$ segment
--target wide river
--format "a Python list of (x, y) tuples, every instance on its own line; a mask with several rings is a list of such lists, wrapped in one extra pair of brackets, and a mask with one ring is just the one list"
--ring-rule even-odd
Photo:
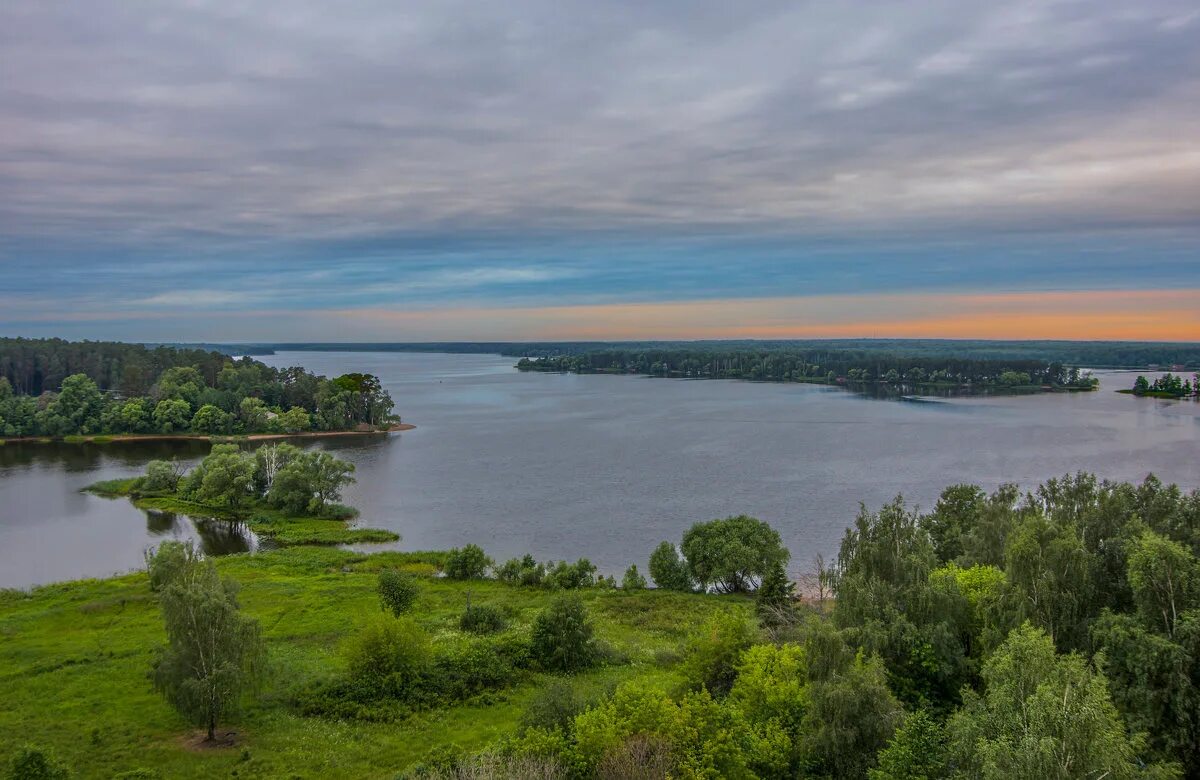
[[(412, 431), (387, 436), (333, 438), (309, 441), (357, 464), (357, 480), (344, 499), (361, 510), (361, 523), (398, 531), (403, 549), (441, 549), (475, 542), (499, 559), (529, 552), (542, 559), (588, 557), (607, 573), (619, 573), (631, 562), (644, 569), (649, 552), (662, 539), (677, 540), (694, 521), (745, 513), (768, 521), (779, 530), (793, 554), (793, 570), (805, 569), (816, 553), (831, 556), (862, 502), (873, 508), (899, 494), (928, 508), (945, 485), (970, 481), (990, 489), (1005, 481), (1031, 487), (1052, 476), (1085, 469), (1111, 479), (1140, 480), (1150, 472), (1191, 489), (1200, 486), (1200, 403), (1135, 399), (1112, 391), (1132, 384), (1133, 373), (1102, 373), (1100, 392), (913, 402), (873, 400), (838, 389), (805, 385), (516, 372), (513, 359), (492, 355), (284, 352), (260, 359), (275, 366), (299, 365), (326, 376), (361, 370), (379, 375)], [(0, 445), (0, 587), (15, 587), (124, 571), (141, 565), (144, 550), (165, 538), (196, 538), (211, 554), (253, 549), (257, 542), (225, 524), (143, 512), (123, 500), (108, 500), (80, 492), (90, 482), (138, 473), (153, 458), (199, 459), (209, 448), (201, 444), (115, 443), (104, 445)]]

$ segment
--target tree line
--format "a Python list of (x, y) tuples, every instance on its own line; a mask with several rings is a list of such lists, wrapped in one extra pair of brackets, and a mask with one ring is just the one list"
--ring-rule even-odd
[(1092, 389), (1098, 384), (1089, 372), (1060, 363), (1037, 360), (1003, 360), (908, 356), (892, 352), (822, 349), (818, 350), (708, 349), (689, 348), (640, 350), (608, 349), (573, 354), (521, 359), (517, 364), (519, 370), (624, 373), (671, 377), (741, 379), (832, 384), (883, 384), (907, 387), (940, 386), (996, 388), (1042, 387)]
[[(147, 349), (138, 345), (11, 339), (0, 342), (6, 374), (0, 376), (0, 437), (188, 433), (219, 435), (267, 432), (294, 433), (312, 430), (350, 430), (360, 426), (379, 427), (392, 422), (393, 401), (373, 374), (351, 373), (328, 380), (297, 367), (276, 369), (246, 357), (236, 361), (216, 353)], [(169, 362), (189, 360), (195, 363), (171, 364), (156, 373), (148, 373)]]
[(1194, 374), (1191, 382), (1187, 380), (1182, 376), (1168, 373), (1150, 382), (1144, 376), (1138, 375), (1130, 392), (1134, 395), (1167, 398), (1200, 398), (1200, 373)]

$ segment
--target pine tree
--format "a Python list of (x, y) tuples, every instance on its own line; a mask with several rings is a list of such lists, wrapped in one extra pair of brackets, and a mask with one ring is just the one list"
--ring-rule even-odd
[(776, 561), (764, 577), (757, 593), (756, 602), (756, 608), (761, 621), (768, 622), (773, 622), (792, 611), (795, 596), (794, 585), (788, 577), (782, 561)]

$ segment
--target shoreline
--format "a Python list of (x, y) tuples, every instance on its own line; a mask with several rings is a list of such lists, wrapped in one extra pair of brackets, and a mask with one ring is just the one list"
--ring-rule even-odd
[(169, 434), (97, 434), (81, 436), (51, 437), (38, 436), (30, 437), (0, 437), (0, 445), (11, 443), (36, 443), (40, 444), (61, 443), (71, 444), (86, 443), (97, 443), (101, 444), (136, 441), (207, 441), (215, 443), (234, 443), (242, 441), (256, 441), (326, 437), (382, 435), (413, 430), (416, 426), (409, 423), (398, 423), (384, 430), (319, 431), (298, 433), (260, 433), (239, 435)]

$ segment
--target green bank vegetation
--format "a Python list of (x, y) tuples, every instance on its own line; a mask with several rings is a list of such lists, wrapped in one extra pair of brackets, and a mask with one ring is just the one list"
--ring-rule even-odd
[[(497, 563), (474, 545), (442, 553), (360, 553), (306, 546), (204, 562), (176, 544), (160, 548), (146, 573), (4, 593), (0, 601), (0, 667), (8, 705), (0, 713), (0, 749), (23, 765), (64, 766), (79, 776), (111, 777), (143, 767), (147, 777), (280, 777), (755, 778), (1165, 778), (1197, 775), (1200, 764), (1200, 496), (1150, 479), (1139, 485), (1105, 482), (1080, 474), (1049, 481), (1028, 494), (1006, 485), (990, 494), (970, 484), (948, 487), (931, 511), (921, 514), (900, 499), (858, 515), (831, 565), (819, 564), (805, 599), (797, 598), (786, 571), (791, 555), (770, 526), (744, 515), (700, 524), (653, 550), (649, 568), (656, 590), (631, 566), (620, 589), (586, 560), (546, 564), (527, 556)], [(201, 707), (192, 693), (210, 690), (214, 674), (190, 659), (195, 633), (175, 623), (180, 604), (206, 603), (231, 680)]]
[(329, 380), (299, 368), (275, 369), (248, 358), (234, 360), (219, 354), (194, 350), (148, 349), (140, 345), (93, 342), (74, 343), (53, 339), (0, 339), (0, 437), (51, 437), (69, 441), (102, 441), (114, 436), (189, 435), (220, 437), (233, 435), (386, 430), (395, 423), (392, 399), (372, 374), (350, 373)]
[(256, 535), (277, 545), (338, 544), (397, 541), (396, 533), (380, 529), (347, 527), (347, 522), (357, 514), (352, 508), (338, 504), (343, 487), (353, 482), (354, 466), (325, 452), (309, 452), (285, 443), (265, 445), (250, 453), (233, 444), (215, 444), (208, 456), (189, 472), (172, 461), (151, 461), (144, 476), (105, 481), (90, 485), (88, 491), (110, 498), (129, 497), (138, 508), (246, 524)]
[(1090, 373), (1056, 362), (1032, 359), (985, 359), (945, 356), (908, 355), (898, 351), (873, 351), (827, 348), (808, 349), (696, 346), (654, 349), (609, 348), (519, 360), (516, 368), (526, 371), (639, 374), (666, 377), (796, 382), (890, 389), (900, 392), (916, 392), (926, 389), (956, 389), (968, 391), (1014, 392), (1044, 390), (1093, 390), (1099, 383)]

